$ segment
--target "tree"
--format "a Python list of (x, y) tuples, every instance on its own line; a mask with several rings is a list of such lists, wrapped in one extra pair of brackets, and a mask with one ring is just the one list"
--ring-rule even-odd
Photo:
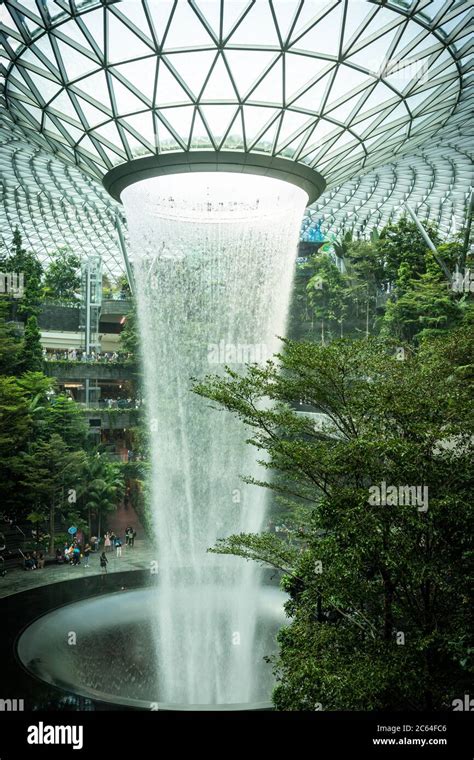
[(41, 335), (36, 316), (33, 315), (28, 317), (26, 322), (21, 357), (21, 371), (41, 372), (43, 367), (43, 353), (41, 343)]
[(68, 303), (75, 300), (75, 296), (80, 290), (81, 285), (80, 268), (80, 260), (78, 256), (73, 253), (67, 248), (61, 248), (51, 255), (51, 259), (45, 273), (44, 282), (44, 293), (45, 297)]
[(314, 258), (314, 274), (306, 286), (308, 301), (321, 325), (321, 341), (323, 345), (326, 339), (325, 328), (326, 324), (337, 322), (341, 331), (346, 310), (344, 286), (344, 280), (337, 267), (326, 254)]
[[(463, 327), (447, 335), (423, 340), (417, 351), (407, 349), (401, 362), (390, 344), (372, 338), (366, 341), (335, 341), (328, 346), (286, 341), (284, 352), (264, 368), (248, 367), (246, 376), (207, 377), (195, 386), (195, 392), (239, 416), (252, 430), (251, 443), (260, 453), (269, 477), (255, 483), (267, 487), (300, 516), (289, 545), (272, 535), (241, 535), (220, 541), (213, 551), (252, 559), (284, 571), (283, 585), (291, 597), (285, 608), (292, 622), (279, 633), (280, 653), (274, 664), (278, 684), (273, 697), (278, 710), (350, 709), (445, 709), (468, 688), (469, 653), (467, 643), (473, 615), (469, 603), (469, 560), (472, 555), (472, 510), (469, 492), (470, 462), (473, 454), (471, 393), (473, 332)], [(396, 488), (406, 486), (428, 488), (428, 501), (401, 498), (377, 505), (370, 492), (384, 484)], [(296, 414), (293, 410), (300, 400), (326, 415), (326, 425), (315, 427), (313, 418)]]
[(22, 454), (23, 476), (20, 483), (27, 493), (35, 514), (42, 514), (48, 523), (49, 543), (49, 553), (53, 555), (54, 549), (56, 526), (56, 520), (68, 512), (76, 501), (76, 494), (80, 485), (80, 477), (85, 460), (85, 453), (81, 451), (70, 451), (63, 439), (56, 432), (47, 440), (41, 440), (31, 446), (29, 451)]
[[(391, 283), (395, 282), (400, 265), (404, 263), (408, 268), (412, 277), (425, 273), (425, 259), (428, 249), (426, 244), (415, 223), (408, 220), (403, 216), (396, 224), (390, 223), (381, 230), (377, 246), (379, 254), (384, 263), (387, 280)], [(430, 223), (422, 223), (433, 243), (437, 246), (440, 241), (436, 227)]]
[(92, 515), (95, 514), (97, 519), (97, 535), (101, 536), (103, 516), (116, 509), (125, 489), (123, 476), (119, 465), (108, 458), (106, 453), (97, 452), (93, 456), (89, 456), (84, 463), (83, 474), (83, 484), (80, 494), (86, 510), (90, 533), (92, 529)]
[(429, 331), (448, 330), (460, 323), (463, 315), (460, 300), (449, 286), (430, 252), (426, 257), (426, 271), (422, 274), (411, 278), (408, 268), (401, 264), (397, 279), (397, 291), (387, 304), (382, 326), (382, 333), (403, 341), (419, 339)]
[(17, 226), (14, 233), (10, 255), (6, 261), (6, 267), (8, 267), (8, 271), (23, 275), (24, 279), (24, 292), (22, 297), (18, 301), (18, 314), (23, 317), (26, 321), (29, 316), (37, 315), (41, 300), (41, 281), (43, 270), (42, 266), (34, 253), (26, 250), (23, 246), (21, 234)]
[(135, 305), (133, 302), (126, 316), (124, 325), (120, 335), (120, 346), (123, 351), (129, 354), (132, 359), (137, 364), (139, 360), (139, 338), (138, 319)]
[(8, 303), (0, 301), (0, 375), (13, 375), (18, 370), (20, 357), (21, 346), (21, 342), (19, 338), (15, 333), (12, 325), (7, 321), (8, 309)]

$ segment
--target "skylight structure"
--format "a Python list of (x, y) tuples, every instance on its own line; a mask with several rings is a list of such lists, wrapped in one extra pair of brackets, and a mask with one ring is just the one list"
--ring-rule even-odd
[[(362, 212), (361, 231), (378, 217), (361, 210), (370, 191), (385, 220), (410, 190), (409, 173), (415, 171), (421, 212), (432, 214), (449, 230), (471, 182), (465, 163), (472, 147), (472, 135), (464, 133), (472, 116), (472, 4), (467, 0), (275, 0), (85, 0), (6, 0), (0, 7), (2, 107), (33, 150), (54, 154), (54, 162), (72, 165), (87, 198), (114, 208), (93, 180), (101, 180), (111, 169), (141, 157), (208, 151), (266, 155), (310, 167), (324, 177), (327, 189), (313, 213), (342, 225), (340, 210), (348, 202), (339, 198), (331, 209), (335, 189), (350, 183), (344, 195), (355, 199), (343, 214)], [(448, 195), (455, 189), (451, 214), (439, 208), (445, 182)], [(382, 193), (365, 189), (383, 174)], [(22, 185), (38, 181), (27, 167)], [(433, 183), (438, 188), (429, 202), (425, 197)], [(104, 219), (105, 238), (110, 232), (108, 211)], [(437, 155), (431, 152), (433, 141), (441, 148)], [(410, 156), (417, 156), (412, 168)]]

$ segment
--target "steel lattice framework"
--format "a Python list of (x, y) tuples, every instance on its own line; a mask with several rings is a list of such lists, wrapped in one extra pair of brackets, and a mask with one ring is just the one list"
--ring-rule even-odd
[(119, 0), (7, 0), (0, 6), (1, 74), (4, 79), (0, 105), (6, 113), (0, 125), (0, 153), (6, 221), (10, 227), (17, 216), (29, 239), (47, 249), (59, 236), (85, 252), (99, 247), (110, 269), (116, 267), (114, 220), (117, 206), (107, 198), (97, 181), (113, 167), (138, 157), (180, 151), (219, 150), (263, 153), (310, 165), (324, 176), (329, 190), (308, 212), (337, 231), (348, 226), (362, 232), (394, 216), (401, 201), (411, 197), (420, 214), (433, 217), (449, 232), (460, 220), (471, 182), (472, 120), (472, 12), (471, 0), (303, 0)]

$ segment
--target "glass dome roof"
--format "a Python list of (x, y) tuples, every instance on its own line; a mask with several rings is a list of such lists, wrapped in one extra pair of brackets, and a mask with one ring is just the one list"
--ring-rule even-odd
[(457, 231), (462, 221), (473, 178), (473, 9), (470, 0), (256, 0), (83, 0), (5, 0), (0, 6), (0, 235), (8, 246), (15, 226), (19, 225), (28, 244), (44, 257), (63, 244), (85, 256), (98, 250), (109, 273), (117, 274), (123, 267), (115, 230), (120, 208), (104, 191), (99, 180), (114, 166), (141, 156), (184, 150), (227, 150), (261, 152), (309, 164), (325, 176), (329, 188), (308, 210), (306, 221), (336, 235), (348, 228), (361, 235), (399, 215), (407, 199), (421, 218), (433, 218), (447, 234)]
[(1, 7), (5, 104), (15, 121), (42, 134), (46, 147), (96, 177), (133, 158), (170, 151), (209, 150), (258, 151), (308, 164), (324, 175), (329, 187), (414, 149), (439, 131), (458, 107), (468, 82), (465, 63), (472, 10), (470, 2), (435, 1), (307, 0), (136, 0), (75, 2), (64, 0), (6, 0)]

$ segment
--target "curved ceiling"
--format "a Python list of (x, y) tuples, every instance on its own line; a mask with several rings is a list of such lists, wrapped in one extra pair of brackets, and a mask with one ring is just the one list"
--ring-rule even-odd
[(329, 186), (418, 146), (441, 129), (458, 105), (466, 83), (463, 70), (464, 47), (469, 41), (470, 3), (349, 0), (233, 0), (229, 2), (190, 0), (122, 0), (118, 2), (74, 2), (43, 0), (5, 0), (2, 17), (6, 58), (5, 102), (14, 120), (41, 133), (50, 147), (67, 160), (75, 162), (88, 173), (99, 177), (114, 166), (139, 156), (170, 151), (218, 149), (263, 152), (308, 164), (323, 174)]
[(172, 151), (212, 149), (262, 152), (308, 164), (324, 175), (329, 189), (308, 211), (308, 218), (332, 233), (349, 228), (362, 233), (394, 216), (403, 201), (409, 199), (422, 217), (430, 216), (450, 233), (461, 221), (472, 178), (472, 24), (473, 12), (471, 0), (224, 0), (101, 0), (6, 0), (0, 7), (0, 161), (3, 193), (2, 234), (6, 239), (17, 222), (32, 245), (47, 252), (64, 243), (84, 253), (99, 249), (110, 272), (119, 267), (114, 227), (117, 208), (97, 181), (114, 166), (140, 156)]

